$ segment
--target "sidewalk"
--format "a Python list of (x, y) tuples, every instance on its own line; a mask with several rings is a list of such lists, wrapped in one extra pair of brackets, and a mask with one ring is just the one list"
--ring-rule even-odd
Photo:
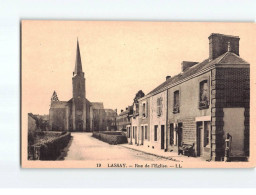
[(199, 157), (190, 157), (182, 155), (178, 155), (178, 153), (176, 152), (164, 152), (163, 150), (159, 150), (146, 147), (142, 145), (138, 146), (137, 145), (123, 144), (118, 145), (122, 147), (123, 147), (137, 151), (143, 152), (149, 155), (151, 155), (159, 157), (170, 160), (178, 162), (204, 162), (205, 160)]

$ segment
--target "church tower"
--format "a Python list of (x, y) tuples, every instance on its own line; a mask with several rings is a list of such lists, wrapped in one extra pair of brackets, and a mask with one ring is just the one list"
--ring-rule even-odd
[(73, 131), (85, 131), (86, 129), (86, 99), (85, 82), (84, 73), (82, 70), (82, 64), (81, 60), (79, 44), (78, 39), (77, 41), (77, 46), (76, 57), (75, 68), (73, 73), (72, 84), (73, 88), (72, 115), (73, 127)]

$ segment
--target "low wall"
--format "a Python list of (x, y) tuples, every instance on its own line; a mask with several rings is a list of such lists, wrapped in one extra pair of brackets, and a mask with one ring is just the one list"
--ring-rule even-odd
[(59, 156), (61, 152), (61, 150), (67, 146), (70, 140), (71, 136), (70, 132), (65, 132), (53, 134), (55, 133), (51, 132), (49, 137), (48, 133), (45, 133), (44, 137), (48, 137), (48, 139), (46, 139), (37, 143), (28, 146), (28, 159), (31, 160), (56, 160)]
[(93, 132), (93, 137), (94, 137), (100, 140), (108, 143), (114, 145), (119, 144), (128, 143), (127, 138), (127, 137), (120, 132)]

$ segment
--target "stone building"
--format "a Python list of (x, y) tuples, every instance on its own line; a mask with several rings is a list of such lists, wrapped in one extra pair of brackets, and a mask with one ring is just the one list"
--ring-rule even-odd
[(133, 111), (132, 106), (128, 106), (124, 112), (122, 109), (120, 114), (116, 116), (116, 122), (117, 130), (120, 131), (124, 129), (127, 129), (127, 125), (130, 125), (131, 123), (129, 116), (130, 115), (131, 115)]
[(109, 130), (116, 130), (116, 124), (117, 110), (109, 109), (105, 109), (105, 123), (107, 132)]
[[(138, 129), (144, 135), (144, 140), (149, 140), (143, 144), (151, 148), (167, 151), (177, 151), (178, 147), (184, 144), (189, 144), (194, 145), (195, 155), (205, 159), (217, 161), (223, 159), (225, 152), (225, 141), (227, 133), (232, 136), (231, 151), (230, 156), (239, 159), (246, 159), (249, 155), (249, 119), (250, 87), (250, 65), (239, 56), (239, 37), (214, 33), (209, 36), (209, 57), (200, 63), (191, 61), (191, 62), (186, 61), (182, 62), (181, 73), (172, 77), (168, 76), (165, 82), (158, 86), (144, 97), (138, 100), (140, 105), (144, 105), (148, 108), (141, 108), (139, 116)], [(145, 131), (145, 126), (148, 126), (149, 133)], [(147, 109), (148, 113), (144, 114)]]
[(57, 94), (54, 90), (54, 92), (51, 99), (51, 103), (49, 113), (49, 124), (51, 130), (64, 131), (84, 131), (88, 132), (93, 131), (99, 131), (106, 130), (105, 121), (105, 110), (102, 102), (90, 102), (86, 97), (86, 80), (84, 74), (82, 70), (82, 63), (80, 54), (80, 50), (78, 40), (77, 42), (77, 47), (76, 56), (75, 69), (73, 73), (72, 81), (72, 85), (73, 89), (72, 92), (73, 96), (70, 100), (66, 101), (59, 101)]
[(28, 113), (28, 131), (35, 131), (37, 128), (37, 119), (32, 113)]

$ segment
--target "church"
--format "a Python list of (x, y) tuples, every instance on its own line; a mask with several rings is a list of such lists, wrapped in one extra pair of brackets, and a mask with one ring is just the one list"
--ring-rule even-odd
[[(66, 101), (59, 101), (56, 91), (53, 92), (51, 99), (51, 103), (49, 111), (49, 122), (50, 130), (55, 131), (71, 131), (88, 132), (95, 131), (112, 130), (107, 126), (106, 119), (106, 113), (102, 102), (90, 102), (86, 97), (86, 81), (84, 73), (82, 69), (82, 64), (79, 45), (79, 43), (77, 40), (77, 46), (75, 68), (73, 73), (72, 82), (72, 92), (73, 96), (70, 100)], [(109, 111), (110, 110), (114, 113), (116, 112), (111, 109), (106, 109)], [(115, 117), (112, 118), (115, 120)]]

